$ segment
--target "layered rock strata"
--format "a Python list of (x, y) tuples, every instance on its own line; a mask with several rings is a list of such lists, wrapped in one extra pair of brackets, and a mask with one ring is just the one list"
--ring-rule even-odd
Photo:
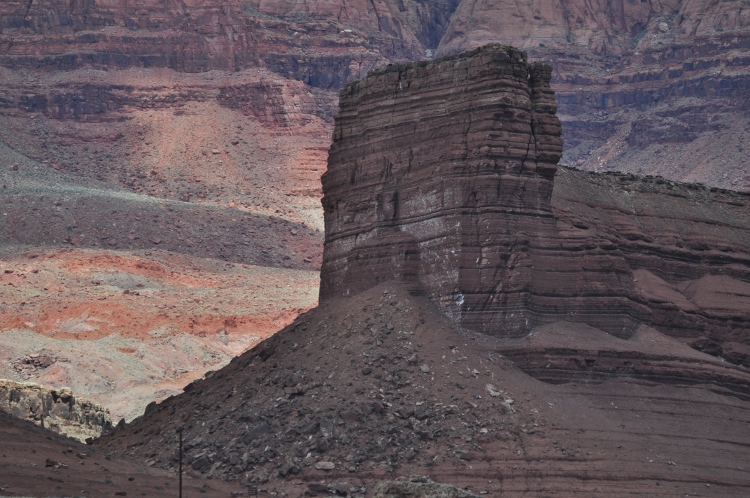
[[(620, 173), (598, 174), (559, 167), (552, 198), (552, 209), (560, 231), (560, 255), (567, 254), (585, 267), (593, 260), (619, 260), (626, 270), (617, 285), (601, 285), (600, 293), (619, 292), (626, 289), (634, 305), (647, 310), (642, 320), (669, 336), (677, 337), (701, 350), (750, 366), (750, 209), (750, 195), (692, 184), (675, 183), (659, 177), (641, 177)], [(548, 280), (573, 281), (581, 277), (566, 270), (563, 258), (559, 258), (557, 267), (549, 269)], [(596, 294), (580, 298), (596, 300)]]
[(54, 432), (85, 442), (110, 432), (113, 428), (109, 412), (101, 406), (86, 399), (75, 395), (69, 388), (53, 389), (46, 388), (32, 383), (22, 383), (1, 379), (0, 384), (0, 410), (19, 418), (31, 421)]
[[(748, 472), (736, 462), (747, 460), (750, 381), (748, 369), (686, 346), (699, 332), (692, 324), (703, 319), (701, 331), (723, 339), (720, 349), (739, 351), (746, 342), (750, 221), (747, 195), (626, 175), (599, 175), (555, 167), (562, 148), (549, 87), (549, 67), (528, 64), (522, 52), (506, 46), (489, 46), (457, 57), (387, 68), (345, 88), (324, 183), (326, 231), (320, 305), (214, 374), (187, 386), (184, 393), (151, 406), (143, 417), (97, 442), (104, 448), (173, 469), (178, 466), (176, 426), (182, 428), (189, 474), (250, 483), (269, 493), (312, 496), (488, 495), (493, 496), (646, 496), (711, 492), (723, 496), (745, 496), (750, 486)], [(390, 482), (400, 474), (428, 475), (434, 482)], [(700, 343), (716, 348), (707, 336)]]
[(662, 2), (582, 2), (578, 0), (559, 0), (542, 4), (501, 0), (464, 0), (457, 8), (436, 52), (446, 55), (492, 42), (510, 44), (528, 50), (532, 59), (549, 61), (555, 68), (552, 85), (557, 95), (566, 144), (563, 163), (595, 171), (618, 170), (641, 174), (656, 174), (675, 180), (701, 182), (726, 188), (746, 190), (750, 187), (750, 176), (743, 165), (747, 163), (747, 89), (750, 76), (750, 17), (746, 6), (739, 1), (711, 2), (702, 0)]
[(620, 175), (598, 176), (556, 167), (562, 147), (547, 65), (527, 64), (524, 54), (503, 46), (488, 46), (458, 57), (388, 68), (343, 88), (328, 170), (323, 177), (326, 241), (321, 279), (321, 299), (355, 293), (388, 279), (400, 280), (414, 292), (425, 294), (462, 326), (502, 336), (523, 336), (536, 325), (561, 320), (587, 323), (623, 338), (629, 338), (641, 323), (649, 323), (672, 336), (739, 344), (736, 357), (743, 358), (748, 328), (750, 221), (747, 216), (748, 196), (721, 190), (678, 184), (661, 179)]
[[(329, 158), (329, 167), (323, 178), (326, 241), (321, 279), (321, 299), (358, 292), (389, 278), (397, 278), (434, 299), (461, 324), (484, 331), (510, 326), (520, 334), (539, 318), (531, 300), (539, 239), (555, 232), (550, 203), (552, 181), (562, 148), (561, 131), (549, 82), (551, 67), (527, 63), (525, 54), (509, 47), (489, 46), (470, 53), (433, 62), (388, 67), (341, 89), (341, 105)], [(497, 267), (510, 268), (499, 277)]]

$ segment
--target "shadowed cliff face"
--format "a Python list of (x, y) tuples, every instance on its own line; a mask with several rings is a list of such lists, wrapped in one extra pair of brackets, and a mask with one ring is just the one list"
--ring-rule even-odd
[(85, 66), (117, 68), (135, 67), (167, 67), (178, 71), (197, 72), (218, 69), (234, 71), (265, 65), (283, 75), (302, 80), (316, 87), (338, 87), (345, 81), (360, 74), (360, 64), (366, 69), (386, 58), (418, 57), (424, 54), (424, 47), (436, 48), (457, 2), (453, 0), (426, 3), (410, 0), (295, 2), (281, 2), (254, 0), (205, 1), (153, 0), (120, 1), (84, 0), (69, 2), (46, 0), (31, 3), (19, 0), (11, 0), (0, 6), (0, 64), (7, 67), (45, 68), (67, 70)]
[[(673, 336), (694, 339), (705, 334), (720, 342), (748, 343), (750, 273), (743, 269), (748, 263), (750, 236), (747, 195), (625, 176), (595, 176), (567, 170), (556, 172), (562, 146), (549, 79), (550, 66), (527, 64), (524, 53), (503, 46), (487, 46), (458, 58), (390, 67), (343, 88), (328, 170), (323, 177), (326, 240), (321, 278), (321, 300), (356, 293), (393, 278), (434, 301), (455, 321), (468, 328), (505, 337), (523, 336), (539, 324), (562, 320), (587, 323), (622, 338), (629, 338), (641, 323), (650, 323)], [(719, 304), (719, 286), (724, 288), (726, 303)]]
[(548, 61), (554, 68), (552, 87), (556, 91), (566, 145), (562, 163), (594, 171), (618, 170), (641, 174), (657, 174), (673, 180), (689, 181), (742, 190), (750, 189), (750, 176), (745, 165), (750, 157), (745, 145), (750, 124), (747, 120), (750, 41), (750, 8), (740, 1), (673, 0), (660, 2), (559, 0), (541, 3), (500, 0), (465, 0), (459, 4), (436, 53), (440, 55), (471, 49), (493, 41), (527, 49), (531, 59)]

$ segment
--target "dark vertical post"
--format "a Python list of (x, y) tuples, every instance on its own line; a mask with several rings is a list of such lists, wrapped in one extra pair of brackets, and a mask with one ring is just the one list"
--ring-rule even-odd
[(179, 498), (183, 498), (182, 489), (182, 466), (183, 448), (182, 433), (182, 429), (178, 429), (179, 439)]

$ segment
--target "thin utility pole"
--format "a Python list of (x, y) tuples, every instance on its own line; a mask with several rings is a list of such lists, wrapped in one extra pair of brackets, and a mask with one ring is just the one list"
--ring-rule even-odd
[(183, 498), (182, 487), (183, 489), (182, 482), (182, 462), (183, 448), (182, 433), (182, 429), (178, 429), (179, 439), (179, 498)]

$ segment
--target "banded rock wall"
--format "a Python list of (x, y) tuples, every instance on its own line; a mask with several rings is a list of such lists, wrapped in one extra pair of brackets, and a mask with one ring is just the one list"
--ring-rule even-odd
[[(562, 150), (561, 131), (549, 82), (551, 67), (539, 64), (528, 65), (525, 54), (513, 48), (496, 45), (432, 62), (396, 65), (371, 73), (367, 79), (347, 85), (341, 92), (341, 111), (337, 118), (328, 170), (323, 176), (326, 241), (321, 279), (321, 298), (361, 291), (393, 276), (437, 301), (443, 309), (465, 325), (487, 331), (511, 323), (521, 331), (536, 320), (532, 297), (532, 285), (538, 239), (555, 233), (550, 204), (552, 181)], [(497, 268), (506, 266), (511, 270), (498, 279)]]
[(463, 327), (504, 336), (522, 336), (539, 324), (562, 320), (587, 323), (620, 337), (630, 338), (641, 323), (648, 323), (675, 337), (747, 344), (750, 275), (746, 272), (750, 243), (747, 195), (630, 176), (598, 176), (556, 169), (562, 148), (548, 65), (528, 64), (522, 51), (496, 45), (433, 62), (390, 67), (343, 88), (327, 173), (323, 177), (326, 241), (321, 281), (321, 299), (355, 293), (389, 279), (400, 280), (414, 292), (426, 294)]

